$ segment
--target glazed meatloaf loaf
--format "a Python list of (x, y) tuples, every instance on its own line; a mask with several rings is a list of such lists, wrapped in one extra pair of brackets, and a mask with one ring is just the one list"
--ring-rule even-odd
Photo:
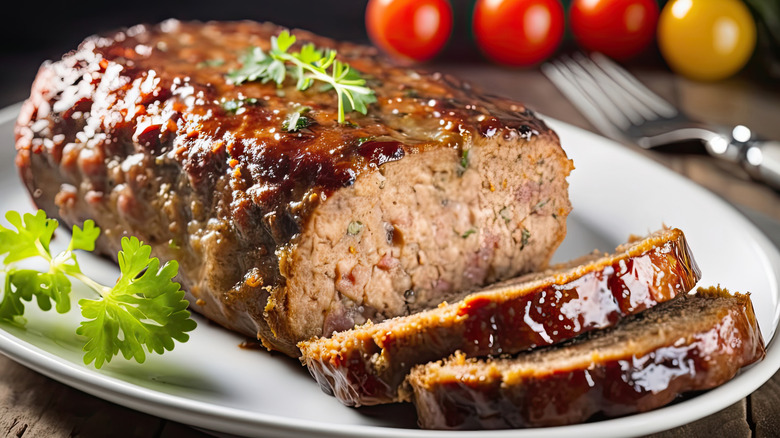
[(449, 359), (419, 366), (412, 370), (403, 389), (406, 397), (415, 402), (420, 425), (425, 428), (448, 429), (486, 429), (552, 426), (582, 422), (597, 414), (612, 417), (650, 410), (669, 403), (683, 392), (711, 389), (731, 379), (740, 368), (762, 359), (765, 354), (764, 343), (749, 296), (729, 293), (720, 288), (706, 288), (695, 294), (683, 294), (671, 301), (627, 319), (616, 327), (590, 333), (571, 342), (511, 357), (490, 360), (468, 358), (461, 352)]
[(374, 324), (370, 323), (331, 336), (301, 342), (302, 360), (323, 389), (348, 405), (369, 405), (399, 401), (398, 387), (413, 366), (441, 359), (459, 350), (471, 356), (510, 354), (567, 340), (586, 332), (611, 326), (626, 316), (640, 312), (692, 290), (701, 275), (680, 229), (662, 229), (642, 239), (637, 239), (619, 246), (613, 254), (593, 254), (550, 269), (495, 284), (447, 304), (411, 315), (398, 317)]
[[(179, 260), (181, 285), (189, 292), (194, 310), (229, 328), (261, 340), (265, 346), (298, 357), (297, 341), (433, 307), (455, 293), (543, 268), (565, 235), (570, 206), (566, 179), (573, 167), (554, 132), (523, 105), (485, 94), (447, 75), (415, 71), (385, 62), (373, 48), (331, 40), (298, 30), (296, 48), (305, 42), (337, 50), (339, 59), (361, 74), (377, 96), (365, 115), (350, 111), (339, 124), (336, 93), (316, 86), (299, 92), (293, 79), (280, 86), (260, 81), (236, 83), (227, 75), (241, 67), (244, 54), (253, 46), (268, 52), (271, 37), (280, 33), (280, 26), (250, 22), (182, 22), (171, 20), (152, 26), (139, 25), (108, 35), (90, 37), (60, 60), (43, 64), (19, 116), (16, 132), (17, 165), (36, 205), (70, 226), (91, 218), (104, 230), (97, 247), (115, 258), (123, 235), (133, 234), (153, 247), (153, 254), (163, 260)], [(285, 119), (306, 106), (306, 126), (294, 131), (285, 126)]]

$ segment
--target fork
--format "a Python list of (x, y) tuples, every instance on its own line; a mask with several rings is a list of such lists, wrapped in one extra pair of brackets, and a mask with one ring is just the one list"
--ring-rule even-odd
[(749, 128), (743, 125), (728, 127), (694, 120), (651, 91), (626, 70), (602, 54), (593, 52), (589, 57), (580, 52), (543, 64), (541, 70), (591, 123), (606, 136), (619, 141), (633, 143), (645, 149), (691, 140), (701, 141), (710, 155), (729, 161), (739, 163), (751, 177), (764, 183), (776, 190), (780, 190), (780, 142), (758, 138)]

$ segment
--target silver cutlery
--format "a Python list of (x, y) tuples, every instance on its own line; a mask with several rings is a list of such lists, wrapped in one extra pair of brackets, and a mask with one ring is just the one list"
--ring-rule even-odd
[(758, 138), (748, 127), (741, 125), (730, 127), (693, 120), (646, 87), (626, 70), (602, 54), (594, 53), (589, 56), (578, 53), (543, 64), (540, 69), (591, 123), (604, 135), (618, 141), (634, 143), (641, 147), (648, 149), (685, 141), (701, 141), (709, 154), (718, 158), (738, 163), (755, 179), (763, 182), (776, 190), (780, 190), (780, 142)]

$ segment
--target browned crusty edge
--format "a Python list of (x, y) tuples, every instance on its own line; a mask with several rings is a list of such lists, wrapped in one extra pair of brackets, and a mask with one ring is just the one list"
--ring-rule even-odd
[(580, 260), (549, 271), (503, 282), (471, 294), (450, 304), (444, 303), (436, 308), (374, 324), (368, 324), (324, 338), (311, 339), (300, 343), (301, 359), (324, 390), (333, 394), (343, 403), (349, 405), (369, 405), (399, 401), (397, 387), (414, 365), (441, 359), (458, 350), (476, 356), (517, 352), (566, 340), (591, 330), (611, 326), (625, 316), (639, 312), (691, 290), (700, 277), (700, 272), (690, 252), (683, 233), (678, 229), (662, 229), (641, 240), (621, 245), (614, 254), (604, 255), (583, 264)]
[[(296, 29), (296, 51), (305, 43), (338, 50), (338, 58), (365, 76), (377, 99), (364, 114), (348, 112), (346, 123), (338, 124), (338, 100), (334, 91), (321, 91), (319, 84), (300, 92), (292, 79), (280, 87), (259, 81), (235, 84), (227, 78), (252, 46), (268, 51), (271, 38), (286, 29), (273, 24), (250, 22), (168, 22), (136, 26), (86, 39), (77, 49), (41, 67), (16, 125), (16, 163), (35, 204), (70, 226), (92, 218), (103, 231), (97, 249), (115, 258), (123, 235), (134, 235), (152, 246), (155, 257), (180, 262), (179, 279), (196, 311), (226, 327), (261, 340), (265, 346), (297, 357), (297, 341), (435, 306), (453, 294), (543, 268), (566, 234), (566, 218), (570, 210), (566, 177), (573, 168), (556, 134), (524, 105), (486, 94), (451, 76), (391, 64), (373, 48), (329, 39)], [(286, 117), (306, 106), (309, 125), (294, 132), (283, 127)]]
[(668, 302), (626, 319), (615, 327), (590, 333), (572, 341), (512, 357), (491, 360), (468, 358), (461, 352), (446, 360), (415, 367), (406, 380), (403, 393), (416, 404), (420, 427), (435, 429), (488, 429), (553, 426), (584, 422), (596, 414), (612, 417), (650, 410), (665, 405), (684, 392), (709, 389), (730, 380), (740, 368), (763, 358), (765, 354), (763, 339), (748, 295), (732, 294), (718, 288), (700, 289), (697, 294), (683, 294)]

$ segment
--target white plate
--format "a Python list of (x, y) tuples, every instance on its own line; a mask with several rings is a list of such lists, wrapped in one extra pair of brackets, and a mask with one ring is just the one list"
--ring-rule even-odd
[[(26, 329), (0, 323), (0, 350), (9, 357), (45, 375), (96, 396), (147, 413), (224, 434), (248, 436), (297, 436), (312, 434), (337, 437), (466, 437), (516, 437), (625, 436), (646, 434), (678, 426), (716, 412), (745, 397), (770, 378), (780, 366), (780, 347), (770, 344), (765, 360), (748, 368), (730, 382), (694, 398), (651, 412), (588, 424), (529, 430), (454, 432), (417, 430), (414, 411), (408, 404), (355, 409), (344, 406), (321, 391), (299, 362), (281, 355), (239, 348), (243, 338), (198, 318), (199, 325), (188, 343), (177, 345), (173, 352), (151, 357), (142, 365), (117, 359), (99, 371), (82, 364), (79, 340), (74, 332), (78, 324), (78, 311), (65, 315), (41, 312), (28, 305)], [(554, 258), (560, 262), (595, 249), (610, 250), (628, 236), (654, 230), (665, 224), (683, 229), (703, 274), (701, 285), (719, 284), (734, 291), (751, 291), (765, 341), (772, 340), (778, 321), (778, 279), (780, 275), (780, 253), (761, 232), (724, 201), (665, 168), (599, 136), (550, 119), (576, 168), (570, 178), (573, 207), (568, 236)], [(0, 181), (4, 190), (0, 194), (0, 206), (32, 212), (31, 204), (14, 168), (12, 129), (18, 106), (0, 111)], [(103, 259), (83, 257), (83, 269), (109, 283), (118, 270)], [(53, 246), (61, 245), (67, 236), (60, 234)], [(76, 287), (73, 294), (85, 296), (87, 292)]]

